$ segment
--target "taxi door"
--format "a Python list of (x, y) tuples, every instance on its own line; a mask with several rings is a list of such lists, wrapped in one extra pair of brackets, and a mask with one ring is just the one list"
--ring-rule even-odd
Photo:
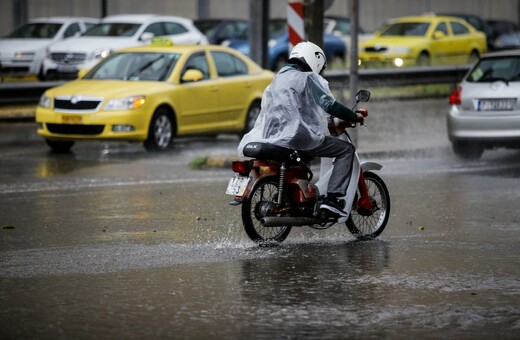
[[(205, 52), (201, 51), (190, 56), (185, 65), (181, 73), (181, 84), (178, 90), (176, 115), (177, 113), (178, 127), (179, 134), (205, 132), (211, 132), (214, 118), (214, 112), (218, 110), (219, 102), (219, 86), (217, 77), (211, 77), (207, 56)], [(191, 69), (195, 69), (202, 72), (203, 78), (197, 81), (183, 82), (182, 77), (186, 71)]]
[(212, 51), (211, 54), (217, 73), (219, 81), (219, 110), (215, 112), (215, 120), (218, 127), (222, 129), (241, 130), (243, 126), (248, 109), (251, 102), (252, 93), (254, 92), (253, 83), (253, 79), (248, 73), (248, 69), (246, 64), (238, 58), (231, 54), (224, 51)]

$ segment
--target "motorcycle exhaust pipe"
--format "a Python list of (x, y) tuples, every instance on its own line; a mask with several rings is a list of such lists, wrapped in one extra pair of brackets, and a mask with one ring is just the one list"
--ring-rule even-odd
[(260, 221), (263, 226), (268, 227), (294, 226), (301, 226), (317, 224), (324, 222), (322, 219), (309, 217), (263, 217)]

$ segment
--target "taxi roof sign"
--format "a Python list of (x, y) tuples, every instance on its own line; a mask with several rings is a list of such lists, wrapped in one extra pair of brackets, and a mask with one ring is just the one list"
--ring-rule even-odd
[(172, 40), (170, 38), (166, 37), (154, 37), (151, 42), (151, 45), (154, 46), (173, 46), (174, 44)]

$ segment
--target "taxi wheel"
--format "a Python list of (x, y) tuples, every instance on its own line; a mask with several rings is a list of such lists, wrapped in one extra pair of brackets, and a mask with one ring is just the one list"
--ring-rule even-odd
[(163, 151), (169, 148), (173, 140), (175, 130), (175, 126), (172, 118), (171, 113), (167, 108), (158, 108), (154, 114), (150, 123), (149, 131), (147, 140), (144, 142), (144, 146), (147, 150), (152, 151)]
[(247, 114), (244, 128), (243, 133), (244, 134), (248, 132), (253, 128), (256, 121), (259, 115), (261, 108), (260, 101), (256, 101), (251, 104), (251, 105), (248, 110)]
[(65, 153), (70, 151), (75, 142), (73, 141), (57, 141), (53, 140), (45, 139), (47, 145), (51, 148), (53, 152), (58, 153)]
[(430, 66), (431, 64), (431, 60), (429, 54), (426, 52), (424, 51), (419, 54), (417, 61), (417, 65), (422, 66)]

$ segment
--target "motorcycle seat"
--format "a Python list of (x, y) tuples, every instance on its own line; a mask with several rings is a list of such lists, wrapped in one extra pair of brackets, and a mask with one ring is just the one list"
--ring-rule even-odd
[(257, 142), (250, 142), (244, 146), (243, 151), (244, 156), (259, 159), (266, 159), (282, 161), (287, 160), (291, 160), (291, 155), (296, 153), (302, 158), (306, 159), (303, 161), (308, 161), (310, 157), (306, 156), (304, 152), (293, 149), (280, 146), (274, 144)]

